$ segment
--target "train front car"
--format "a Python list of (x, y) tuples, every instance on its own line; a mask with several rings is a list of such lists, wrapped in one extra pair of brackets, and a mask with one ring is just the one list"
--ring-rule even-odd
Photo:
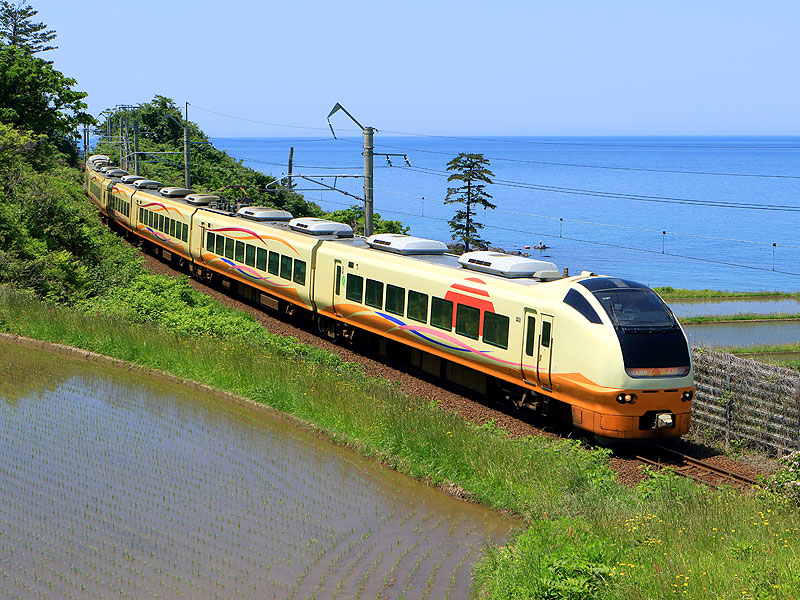
[(576, 427), (592, 432), (599, 438), (633, 439), (678, 437), (688, 432), (690, 422), (691, 402), (695, 392), (690, 350), (686, 337), (679, 323), (657, 294), (646, 286), (620, 278), (590, 276), (574, 279), (563, 301), (573, 309), (572, 319), (585, 318), (583, 332), (587, 321), (593, 336), (582, 345), (576, 340), (574, 354), (566, 360), (571, 363), (576, 359), (580, 363), (567, 370), (581, 374), (560, 376), (562, 392), (571, 397), (573, 423)]

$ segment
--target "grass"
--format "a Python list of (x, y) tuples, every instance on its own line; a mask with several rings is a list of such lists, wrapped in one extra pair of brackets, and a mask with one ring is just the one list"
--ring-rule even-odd
[(528, 525), (507, 546), (489, 549), (476, 568), (476, 593), (483, 598), (797, 598), (800, 587), (800, 555), (794, 541), (800, 536), (800, 514), (796, 505), (760, 489), (744, 496), (732, 491), (715, 492), (668, 474), (651, 472), (644, 483), (632, 489), (618, 485), (603, 450), (585, 450), (573, 441), (529, 437), (512, 439), (496, 427), (477, 426), (439, 408), (433, 399), (409, 399), (386, 382), (369, 379), (359, 370), (295, 346), (296, 342), (284, 345), (259, 336), (226, 338), (172, 333), (155, 323), (144, 324), (97, 313), (89, 320), (83, 312), (43, 304), (13, 293), (0, 293), (0, 330), (84, 348), (236, 393), (294, 415), (314, 425), (331, 437), (408, 474), (437, 485), (455, 484), (486, 505), (520, 514)]
[(753, 292), (737, 291), (724, 291), (704, 289), (700, 290), (677, 288), (668, 286), (652, 288), (664, 299), (669, 300), (689, 299), (734, 298), (800, 298), (800, 292), (758, 291)]
[(683, 324), (720, 323), (748, 322), (757, 321), (795, 321), (800, 320), (800, 314), (776, 313), (761, 314), (757, 313), (744, 313), (740, 314), (714, 315), (708, 315), (692, 317), (684, 317), (679, 320)]

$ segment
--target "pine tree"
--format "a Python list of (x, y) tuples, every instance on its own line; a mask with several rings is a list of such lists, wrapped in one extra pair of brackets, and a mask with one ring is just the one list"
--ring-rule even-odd
[(481, 154), (462, 153), (447, 164), (447, 170), (455, 172), (448, 177), (448, 182), (455, 181), (463, 182), (459, 187), (448, 188), (444, 204), (462, 204), (465, 208), (457, 210), (454, 217), (449, 222), (453, 239), (460, 241), (464, 244), (465, 252), (469, 252), (472, 247), (486, 248), (490, 243), (480, 238), (477, 231), (484, 226), (476, 221), (476, 207), (482, 207), (486, 209), (493, 209), (497, 207), (489, 201), (492, 197), (485, 189), (485, 184), (492, 184), (491, 178), (495, 175), (488, 169), (489, 161)]
[(22, 0), (15, 4), (6, 0), (1, 0), (0, 5), (0, 40), (7, 45), (22, 48), (33, 54), (58, 48), (46, 44), (56, 38), (56, 31), (46, 29), (46, 25), (42, 22), (37, 23), (30, 21), (39, 12)]

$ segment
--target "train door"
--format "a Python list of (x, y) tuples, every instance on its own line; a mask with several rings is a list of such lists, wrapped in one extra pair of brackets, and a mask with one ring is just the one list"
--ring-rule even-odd
[(551, 376), (552, 351), (553, 339), (552, 335), (553, 321), (553, 316), (541, 314), (541, 332), (539, 336), (538, 367), (538, 374), (540, 385), (548, 390), (552, 389)]
[(335, 258), (334, 263), (333, 297), (333, 308), (334, 312), (337, 316), (341, 316), (338, 307), (341, 300), (341, 296), (344, 276), (342, 261)]
[(533, 383), (538, 381), (538, 375), (537, 371), (538, 361), (537, 318), (537, 312), (531, 309), (525, 309), (523, 319), (523, 324), (524, 330), (521, 363), (523, 380)]

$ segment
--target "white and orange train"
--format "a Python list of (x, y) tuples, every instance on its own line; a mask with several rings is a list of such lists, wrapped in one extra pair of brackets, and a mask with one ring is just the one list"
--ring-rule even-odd
[(620, 278), (585, 273), (563, 277), (552, 263), (495, 252), (471, 252), (458, 256), (447, 254), (444, 243), (405, 235), (380, 234), (362, 238), (345, 224), (314, 218), (293, 218), (288, 212), (262, 207), (246, 206), (235, 212), (217, 207), (216, 197), (171, 187), (126, 173), (110, 165), (107, 156), (95, 155), (87, 162), (86, 177), (88, 196), (108, 218), (203, 279), (219, 276), (224, 286), (269, 309), (306, 313), (330, 336), (364, 337), (384, 354), (404, 353), (419, 368), (488, 395), (503, 394), (518, 404), (542, 408), (567, 418), (574, 426), (604, 438), (641, 439), (675, 437), (688, 432), (694, 387), (690, 350), (682, 328), (658, 295), (646, 286)]

